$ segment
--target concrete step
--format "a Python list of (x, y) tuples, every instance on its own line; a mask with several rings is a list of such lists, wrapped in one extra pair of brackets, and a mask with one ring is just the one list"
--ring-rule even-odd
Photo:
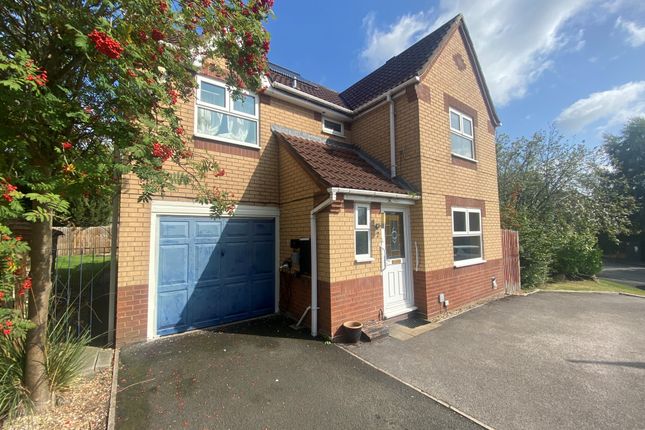
[(389, 336), (389, 326), (385, 325), (383, 321), (369, 321), (364, 325), (363, 330), (363, 340), (371, 341), (379, 338)]

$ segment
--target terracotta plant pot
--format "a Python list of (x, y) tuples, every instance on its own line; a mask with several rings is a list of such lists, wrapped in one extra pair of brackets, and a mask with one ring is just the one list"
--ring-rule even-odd
[(345, 335), (345, 341), (348, 343), (357, 343), (361, 336), (363, 325), (361, 322), (355, 321), (348, 321), (343, 324), (343, 328)]

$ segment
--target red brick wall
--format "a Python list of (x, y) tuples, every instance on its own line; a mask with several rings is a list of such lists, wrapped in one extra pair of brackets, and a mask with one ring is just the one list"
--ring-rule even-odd
[[(305, 310), (311, 303), (311, 278), (307, 276), (298, 277), (292, 274), (281, 274), (280, 299), (280, 310), (297, 321)], [(318, 329), (321, 334), (329, 335), (330, 331), (330, 313), (329, 292), (328, 283), (319, 280), (318, 287)], [(303, 326), (311, 327), (311, 312), (309, 312), (303, 321)]]
[(148, 297), (148, 285), (134, 285), (117, 289), (117, 300), (116, 343), (117, 347), (126, 344), (146, 340), (147, 336), (147, 317), (148, 309), (147, 305)]
[[(383, 306), (382, 276), (373, 276), (336, 282), (331, 284), (322, 280), (318, 281), (318, 327), (320, 334), (332, 337), (340, 334), (342, 323), (351, 320), (356, 320), (365, 323), (371, 320), (378, 320)], [(300, 277), (282, 274), (281, 279), (281, 299), (280, 304), (281, 310), (287, 313), (291, 317), (298, 320), (311, 301), (311, 281), (309, 277)], [(303, 325), (310, 326), (310, 314), (303, 320)]]
[[(448, 310), (453, 310), (476, 301), (505, 294), (502, 283), (503, 273), (501, 258), (481, 264), (457, 268), (448, 268), (427, 272), (414, 272), (414, 281), (415, 304), (418, 308), (418, 312), (430, 318)], [(445, 299), (449, 301), (448, 308), (443, 307), (438, 300), (439, 293), (444, 293)], [(496, 277), (498, 286), (496, 290), (492, 288), (492, 277)]]
[(335, 336), (339, 335), (343, 323), (350, 320), (360, 321), (364, 324), (371, 320), (378, 320), (383, 307), (383, 292), (382, 275), (373, 276), (341, 281), (332, 283), (329, 287), (331, 302), (331, 334)]

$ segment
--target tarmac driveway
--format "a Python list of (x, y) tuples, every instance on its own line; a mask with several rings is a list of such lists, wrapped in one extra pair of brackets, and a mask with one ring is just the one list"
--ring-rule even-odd
[(629, 285), (640, 289), (645, 290), (645, 265), (639, 264), (629, 264), (613, 262), (605, 262), (603, 265), (603, 270), (599, 273), (598, 277)]
[(478, 427), (470, 421), (357, 359), (334, 345), (311, 339), (307, 334), (289, 329), (282, 318), (270, 318), (233, 326), (223, 331), (202, 331), (160, 339), (156, 341), (124, 348), (120, 355), (116, 429), (372, 429), (469, 429)]
[(541, 292), (524, 297), (509, 297), (485, 305), (446, 321), (440, 327), (403, 341), (391, 337), (348, 349), (369, 362), (497, 429), (641, 429), (645, 428), (645, 299), (619, 295)]

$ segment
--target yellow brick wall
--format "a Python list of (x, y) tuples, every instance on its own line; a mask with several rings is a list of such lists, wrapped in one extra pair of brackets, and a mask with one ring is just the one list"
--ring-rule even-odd
[[(355, 211), (341, 208), (340, 213), (329, 214), (329, 226), (331, 234), (329, 238), (330, 242), (331, 256), (330, 264), (331, 276), (331, 281), (335, 282), (378, 275), (382, 272), (380, 270), (381, 252), (380, 248), (381, 238), (380, 229), (375, 232), (373, 227), (371, 231), (371, 256), (374, 260), (370, 262), (356, 262), (355, 257)], [(370, 218), (372, 227), (376, 223), (382, 223), (381, 216), (376, 210), (370, 210)], [(353, 202), (347, 202), (347, 204), (353, 205)]]
[[(316, 118), (313, 112), (275, 98), (263, 96), (259, 111), (259, 135), (260, 149), (242, 149), (247, 155), (231, 153), (241, 147), (231, 144), (221, 144), (233, 150), (227, 152), (194, 149), (196, 155), (204, 154), (213, 157), (226, 172), (225, 176), (217, 178), (211, 174), (205, 184), (232, 192), (239, 203), (248, 204), (278, 206), (280, 202), (278, 143), (271, 133), (271, 126), (275, 124), (326, 137), (330, 137), (322, 132), (321, 120)], [(150, 206), (137, 203), (140, 190), (136, 178), (128, 175), (125, 179), (121, 200), (121, 219), (119, 245), (119, 287), (147, 284), (148, 280), (150, 216)], [(192, 136), (194, 128), (194, 99), (180, 103), (179, 109), (186, 136)], [(166, 193), (165, 200), (194, 200), (194, 192), (190, 186), (183, 186)], [(284, 246), (288, 246), (289, 232), (285, 231), (281, 236), (281, 255), (287, 254)], [(349, 141), (352, 133), (347, 129), (345, 138), (337, 137), (333, 138), (342, 141)], [(174, 171), (178, 169), (169, 161), (165, 167)], [(285, 208), (280, 211), (282, 215), (290, 208)], [(298, 231), (302, 231), (302, 226), (298, 226)], [(302, 202), (300, 210), (305, 209)], [(249, 152), (256, 156), (248, 156)]]
[(280, 144), (279, 154), (280, 202), (281, 219), (280, 234), (281, 239), (280, 248), (280, 262), (291, 256), (290, 239), (296, 239), (310, 236), (310, 212), (314, 206), (314, 195), (325, 192), (303, 169), (285, 147), (284, 144)]
[[(495, 141), (494, 131), (489, 125), (489, 117), (485, 102), (467, 53), (462, 35), (457, 31), (453, 35), (429, 72), (422, 79), (420, 84), (429, 88), (431, 96), (429, 101), (419, 100), (419, 106), (422, 178), (422, 197), (425, 252), (421, 256), (420, 261), (425, 270), (435, 270), (453, 265), (451, 216), (446, 214), (445, 195), (485, 200), (486, 216), (482, 221), (483, 228), (484, 258), (490, 260), (501, 258), (501, 247)], [(444, 92), (477, 111), (478, 122), (474, 130), (477, 164), (476, 170), (453, 164), (451, 154), (451, 144), (449, 130), (449, 116), (444, 105)], [(460, 71), (454, 58), (458, 55), (464, 59), (467, 67)]]

